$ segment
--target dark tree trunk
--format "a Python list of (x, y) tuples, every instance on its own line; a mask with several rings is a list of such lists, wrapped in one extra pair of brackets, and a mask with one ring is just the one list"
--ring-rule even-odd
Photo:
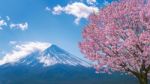
[(147, 74), (140, 74), (136, 77), (138, 77), (139, 83), (140, 84), (148, 84), (148, 81)]

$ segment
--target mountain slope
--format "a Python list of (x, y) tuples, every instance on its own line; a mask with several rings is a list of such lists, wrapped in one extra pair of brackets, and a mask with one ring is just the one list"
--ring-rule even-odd
[(57, 64), (55, 65), (43, 68), (41, 67), (30, 67), (26, 65), (18, 65), (0, 68), (0, 84), (137, 84), (136, 80), (133, 78), (126, 75), (120, 75), (119, 73), (111, 74), (113, 75), (103, 74), (96, 74), (94, 73), (94, 69), (90, 68), (86, 68), (81, 66), (76, 66)]
[(57, 64), (65, 64), (74, 66), (81, 65), (79, 66), (90, 67), (91, 65), (91, 64), (71, 54), (55, 45), (52, 45), (46, 49), (45, 50), (41, 52), (37, 51), (32, 53), (27, 56), (26, 56), (23, 58), (19, 60), (15, 63), (12, 64), (22, 64), (26, 65), (35, 66), (43, 65), (43, 67), (46, 67), (51, 66)]
[(45, 63), (45, 65), (61, 64), (66, 64), (73, 65), (76, 66), (74, 65), (88, 66), (86, 67), (90, 66), (90, 64), (83, 60), (82, 60), (79, 58), (71, 54), (55, 45), (52, 45), (52, 46), (48, 48), (43, 52), (41, 57), (39, 57), (41, 63)]

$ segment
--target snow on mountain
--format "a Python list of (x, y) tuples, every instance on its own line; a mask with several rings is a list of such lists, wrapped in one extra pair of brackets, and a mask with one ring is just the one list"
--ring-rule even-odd
[[(74, 66), (80, 65), (79, 66), (89, 67), (91, 66), (88, 62), (77, 57), (71, 54), (55, 45), (42, 44), (38, 43), (38, 45), (35, 44), (31, 46), (31, 43), (30, 46), (25, 45), (23, 46), (18, 47), (22, 49), (19, 50), (19, 52), (15, 51), (12, 51), (14, 52), (7, 55), (0, 60), (0, 65), (9, 64), (22, 64), (34, 66), (37, 65), (42, 64), (42, 66), (46, 67), (51, 66), (57, 64), (64, 64)], [(29, 46), (30, 47), (32, 48), (30, 50)]]
[(47, 66), (57, 64), (67, 64), (77, 66), (75, 65), (89, 66), (91, 65), (87, 62), (71, 54), (55, 45), (50, 45), (52, 46), (48, 48), (43, 52), (40, 54), (42, 55), (38, 57), (39, 61), (39, 62), (44, 64), (44, 66)]

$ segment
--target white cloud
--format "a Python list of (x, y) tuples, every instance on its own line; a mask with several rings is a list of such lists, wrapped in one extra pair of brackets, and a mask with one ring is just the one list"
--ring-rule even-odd
[(50, 11), (52, 10), (48, 7), (44, 8), (48, 11)]
[(15, 29), (13, 28), (17, 29), (24, 30), (28, 29), (28, 23), (27, 22), (21, 23), (16, 24), (10, 23), (10, 17), (9, 16), (5, 16), (5, 18), (2, 18), (0, 15), (0, 30), (3, 30), (3, 27), (10, 27), (10, 29)]
[(92, 5), (92, 4), (96, 3), (96, 0), (87, 0), (87, 3)]
[(28, 23), (26, 21), (25, 23), (13, 24), (13, 23), (9, 25), (11, 29), (16, 28), (17, 29), (21, 29), (23, 31), (27, 29), (28, 29)]
[(3, 26), (7, 26), (7, 25), (6, 21), (1, 19), (0, 22), (0, 30), (4, 29), (3, 28)]
[(57, 14), (57, 15), (62, 13), (63, 12), (67, 14), (72, 15), (76, 17), (75, 22), (77, 25), (79, 23), (80, 19), (84, 18), (87, 19), (91, 13), (93, 13), (98, 12), (98, 8), (94, 6), (88, 6), (83, 3), (79, 2), (75, 2), (71, 4), (66, 5), (68, 6), (62, 7), (59, 5), (57, 5), (57, 6), (53, 8), (53, 12), (51, 13), (56, 14)]
[(10, 41), (9, 43), (13, 45), (17, 44), (17, 41)]
[(51, 44), (50, 43), (42, 42), (25, 42), (27, 43), (23, 43), (15, 45), (14, 50), (13, 50), (9, 53), (6, 54), (0, 61), (0, 65), (2, 65), (8, 63), (12, 63), (12, 64), (19, 61), (21, 59), (34, 52), (38, 50), (38, 51), (42, 51), (49, 47)]
[(10, 21), (10, 17), (8, 16), (6, 16), (7, 21)]
[(53, 12), (52, 13), (57, 15), (58, 13), (58, 15), (64, 10), (63, 7), (62, 7), (59, 5), (57, 5), (57, 6), (53, 8)]
[(4, 21), (6, 20), (0, 20), (0, 26), (6, 26), (8, 24)]

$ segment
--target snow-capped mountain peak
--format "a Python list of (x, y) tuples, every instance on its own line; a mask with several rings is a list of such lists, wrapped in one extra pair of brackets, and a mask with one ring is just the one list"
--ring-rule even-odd
[(65, 64), (74, 65), (75, 66), (76, 65), (89, 66), (91, 65), (87, 62), (71, 54), (55, 45), (52, 45), (40, 54), (42, 55), (38, 57), (39, 61), (39, 62), (44, 64), (44, 66), (48, 66), (56, 64)]

